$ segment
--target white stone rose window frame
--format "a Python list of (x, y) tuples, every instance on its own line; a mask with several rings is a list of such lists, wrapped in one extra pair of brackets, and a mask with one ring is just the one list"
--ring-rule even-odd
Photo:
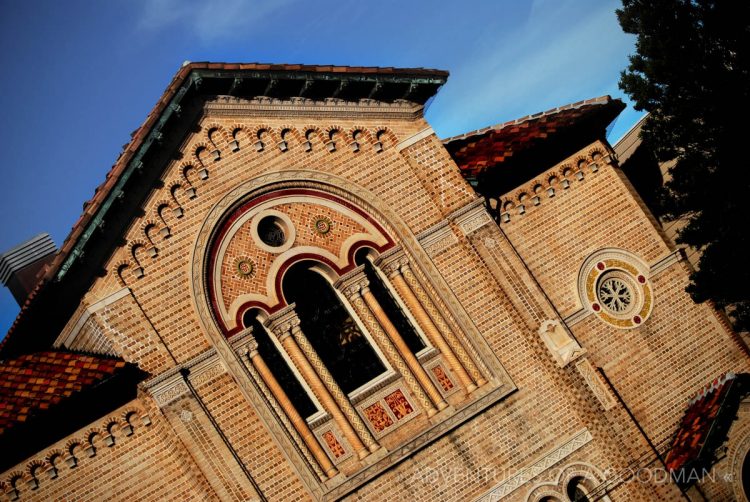
[(582, 306), (594, 314), (605, 323), (623, 329), (637, 328), (647, 320), (653, 308), (653, 292), (649, 279), (649, 269), (642, 260), (627, 251), (616, 249), (606, 249), (596, 252), (587, 258), (579, 273), (578, 289)]

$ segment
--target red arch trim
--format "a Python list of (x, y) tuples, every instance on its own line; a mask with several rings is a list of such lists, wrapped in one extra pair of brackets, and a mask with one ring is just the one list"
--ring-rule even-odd
[[(256, 197), (242, 204), (232, 211), (231, 215), (223, 221), (219, 230), (211, 242), (207, 274), (207, 285), (213, 314), (222, 332), (226, 337), (230, 337), (242, 330), (242, 318), (249, 309), (258, 308), (271, 314), (286, 306), (281, 290), (281, 279), (288, 268), (295, 263), (304, 260), (313, 260), (325, 263), (341, 275), (355, 268), (354, 257), (355, 252), (365, 246), (371, 247), (380, 253), (394, 246), (393, 240), (380, 223), (366, 213), (359, 207), (344, 199), (320, 190), (300, 188), (290, 188), (275, 191)], [(337, 266), (324, 256), (314, 253), (307, 253), (295, 256), (291, 258), (281, 266), (275, 279), (274, 286), (277, 296), (280, 300), (276, 305), (270, 306), (258, 301), (251, 301), (244, 304), (239, 308), (235, 319), (236, 327), (230, 330), (219, 315), (218, 300), (213, 285), (214, 273), (219, 245), (226, 236), (232, 224), (245, 213), (260, 203), (290, 195), (305, 195), (333, 201), (357, 213), (371, 223), (387, 240), (386, 244), (379, 246), (373, 242), (366, 240), (356, 242), (350, 249), (347, 256), (347, 265), (342, 268)]]

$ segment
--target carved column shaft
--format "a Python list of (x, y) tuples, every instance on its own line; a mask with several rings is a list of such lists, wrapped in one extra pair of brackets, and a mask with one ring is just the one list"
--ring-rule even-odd
[[(415, 369), (405, 357), (411, 356), (419, 370), (423, 370), (389, 320), (369, 289), (369, 282), (361, 266), (352, 272), (354, 275), (340, 279), (336, 286), (348, 300), (355, 311), (383, 351), (390, 364), (397, 369), (402, 376), (417, 400), (430, 417), (436, 414), (437, 410), (433, 405), (443, 401), (439, 393), (433, 400), (425, 392), (426, 388), (415, 376)], [(447, 405), (443, 402), (441, 409)]]
[(451, 329), (441, 313), (438, 310), (433, 303), (426, 299), (426, 294), (407, 264), (402, 269), (402, 274), (410, 288), (420, 297), (425, 297), (425, 301), (422, 302), (429, 315), (434, 321), (438, 328), (454, 349), (457, 357), (479, 388), (488, 381), (484, 377), (472, 358), (467, 352), (464, 346)]
[(416, 319), (418, 323), (424, 332), (430, 339), (431, 343), (441, 352), (467, 393), (473, 392), (477, 387), (469, 376), (465, 369), (458, 360), (455, 354), (451, 349), (438, 329), (432, 321), (427, 313), (405, 280), (399, 268), (394, 268), (389, 275), (392, 283), (400, 296)]
[(369, 454), (367, 449), (343, 413), (319, 376), (300, 348), (290, 330), (282, 333), (279, 338), (284, 349), (300, 372), (308, 385), (312, 391), (336, 423), (352, 447), (360, 458), (364, 458)]
[(312, 367), (325, 387), (329, 396), (331, 396), (337, 406), (344, 414), (360, 439), (372, 453), (376, 451), (381, 447), (374, 438), (365, 424), (318, 355), (301, 330), (298, 326), (292, 326), (292, 334), (297, 347)]
[(297, 411), (293, 404), (259, 353), (256, 346), (251, 346), (248, 355), (257, 372), (270, 391), (290, 420), (293, 426), (307, 446), (317, 462), (329, 478), (334, 476), (339, 473), (326, 454), (303, 418)]
[[(389, 338), (413, 375), (411, 379), (416, 378), (416, 382), (411, 385), (414, 395), (426, 393), (432, 403), (440, 410), (446, 408), (447, 404), (442, 396), (429, 377), (426, 372), (396, 329), (368, 287), (360, 291), (365, 303)], [(428, 402), (428, 416), (435, 415), (435, 408)], [(403, 373), (406, 368), (399, 370)]]

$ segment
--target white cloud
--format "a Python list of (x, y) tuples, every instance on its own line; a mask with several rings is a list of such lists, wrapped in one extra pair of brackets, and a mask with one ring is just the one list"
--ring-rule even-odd
[(541, 0), (535, 3), (525, 24), (497, 38), (495, 44), (452, 71), (451, 79), (431, 111), (430, 119), (442, 135), (450, 135), (515, 118), (582, 99), (593, 97), (610, 91), (626, 63), (625, 55), (632, 50), (633, 40), (621, 32), (614, 13), (616, 2), (602, 2), (582, 8), (575, 1)]
[(137, 27), (145, 31), (154, 32), (177, 25), (181, 25), (192, 31), (203, 41), (209, 41), (243, 35), (243, 31), (259, 25), (260, 22), (292, 2), (292, 0), (145, 0)]

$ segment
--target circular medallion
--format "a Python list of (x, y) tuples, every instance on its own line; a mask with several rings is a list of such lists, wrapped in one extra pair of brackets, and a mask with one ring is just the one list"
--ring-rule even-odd
[(651, 286), (643, 269), (628, 261), (615, 257), (593, 261), (585, 271), (584, 294), (589, 307), (593, 313), (603, 321), (616, 327), (625, 329), (634, 328), (643, 324), (649, 316), (653, 306)]
[(236, 260), (235, 265), (235, 269), (237, 273), (241, 277), (248, 277), (252, 276), (255, 270), (255, 266), (254, 262), (250, 259), (245, 257), (241, 257)]
[(325, 216), (320, 215), (313, 218), (311, 225), (314, 232), (320, 235), (324, 235), (328, 234), (331, 230), (333, 225), (331, 219)]

